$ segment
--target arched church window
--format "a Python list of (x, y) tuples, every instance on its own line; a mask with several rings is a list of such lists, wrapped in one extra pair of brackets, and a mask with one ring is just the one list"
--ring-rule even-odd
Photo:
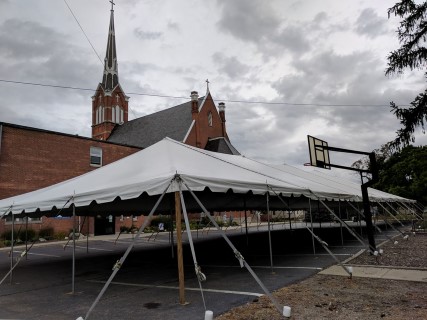
[(114, 106), (112, 109), (112, 122), (114, 123), (118, 123), (118, 124), (123, 122), (123, 109), (118, 106)]
[(208, 125), (211, 126), (212, 126), (212, 114), (210, 111), (208, 114)]
[(96, 124), (102, 123), (104, 120), (104, 108), (101, 106), (99, 106), (96, 112)]

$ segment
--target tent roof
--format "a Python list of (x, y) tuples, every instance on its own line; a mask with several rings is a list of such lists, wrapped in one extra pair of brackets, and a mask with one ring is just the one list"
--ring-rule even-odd
[[(161, 141), (147, 148), (106, 166), (66, 181), (35, 191), (6, 199), (0, 200), (0, 215), (11, 211), (15, 214), (24, 213), (45, 212), (62, 208), (68, 208), (74, 203), (75, 207), (93, 207), (94, 203), (99, 204), (112, 203), (118, 199), (125, 200), (140, 198), (144, 194), (151, 196), (160, 195), (167, 188), (167, 192), (174, 192), (180, 190), (175, 178), (179, 176), (188, 186), (192, 191), (203, 191), (207, 189), (214, 193), (250, 193), (255, 195), (264, 194), (268, 191), (275, 190), (271, 194), (277, 193), (288, 197), (292, 196), (297, 197), (302, 195), (307, 197), (334, 200), (342, 199), (360, 201), (360, 192), (356, 190), (338, 182), (334, 182), (289, 166), (276, 167), (268, 165), (237, 155), (230, 155), (211, 152), (186, 145), (166, 137)], [(375, 195), (380, 201), (391, 200), (401, 201), (403, 199), (389, 194), (379, 193)], [(137, 201), (128, 201), (136, 205)]]

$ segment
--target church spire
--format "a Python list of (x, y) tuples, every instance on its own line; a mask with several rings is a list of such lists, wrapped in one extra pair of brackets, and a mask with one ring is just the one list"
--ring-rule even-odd
[(118, 72), (117, 57), (115, 37), (114, 20), (114, 5), (115, 5), (114, 1), (110, 1), (111, 5), (110, 23), (109, 26), (108, 39), (105, 58), (104, 61), (104, 71), (102, 83), (104, 90), (110, 91), (116, 87), (119, 82), (118, 77)]
[(114, 1), (110, 1), (111, 5), (110, 21), (107, 46), (104, 64), (104, 70), (102, 82), (98, 86), (95, 94), (92, 98), (92, 138), (103, 140), (107, 140), (116, 125), (120, 125), (128, 121), (128, 105), (129, 97), (125, 95), (119, 82), (115, 37), (114, 20)]

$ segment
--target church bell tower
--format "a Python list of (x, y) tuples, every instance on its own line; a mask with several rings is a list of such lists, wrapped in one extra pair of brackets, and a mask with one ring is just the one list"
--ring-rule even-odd
[(128, 121), (128, 105), (129, 97), (125, 95), (119, 82), (117, 57), (115, 37), (114, 18), (114, 2), (110, 0), (111, 6), (110, 20), (106, 53), (104, 61), (104, 69), (102, 82), (98, 84), (96, 92), (92, 97), (92, 138), (102, 140), (107, 140), (116, 125), (120, 125)]

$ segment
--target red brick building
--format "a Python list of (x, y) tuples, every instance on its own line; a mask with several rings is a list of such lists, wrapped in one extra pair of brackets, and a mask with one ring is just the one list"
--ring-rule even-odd
[[(80, 175), (139, 151), (141, 148), (122, 145), (99, 140), (56, 132), (4, 123), (0, 123), (0, 198), (5, 198), (39, 189)], [(72, 221), (68, 219), (43, 217), (42, 219), (36, 219), (31, 222), (32, 227), (38, 231), (42, 228), (52, 227), (57, 231), (68, 233), (72, 227)], [(103, 230), (96, 230), (94, 221), (90, 221), (89, 233), (103, 233)], [(0, 223), (0, 233), (4, 230), (9, 228), (9, 223), (3, 218)]]
[[(111, 10), (107, 47), (102, 80), (92, 98), (92, 138), (83, 137), (5, 123), (0, 123), (0, 199), (24, 193), (48, 186), (77, 176), (122, 158), (149, 146), (167, 137), (200, 148), (212, 151), (233, 154), (240, 154), (231, 144), (227, 135), (224, 103), (219, 103), (218, 110), (208, 89), (205, 97), (199, 97), (196, 91), (191, 92), (191, 100), (187, 102), (147, 116), (128, 121), (128, 106), (129, 98), (124, 92), (119, 82), (114, 22), (114, 11)], [(103, 218), (99, 217), (86, 219), (82, 229), (82, 233), (101, 234), (118, 232), (121, 225), (140, 224), (137, 217)], [(37, 230), (46, 227), (52, 227), (57, 231), (68, 232), (72, 227), (71, 219), (42, 217), (39, 221), (30, 221), (31, 227)], [(11, 226), (3, 218), (0, 222), (0, 234)]]

